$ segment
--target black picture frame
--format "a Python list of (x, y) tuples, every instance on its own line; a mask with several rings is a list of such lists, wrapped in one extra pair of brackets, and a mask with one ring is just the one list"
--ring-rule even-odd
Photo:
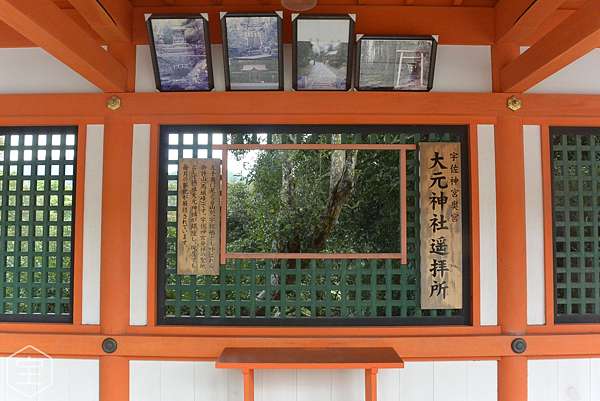
[[(187, 14), (171, 15), (151, 15), (147, 22), (148, 35), (156, 87), (160, 92), (203, 92), (212, 91), (214, 87), (213, 69), (212, 64), (211, 47), (208, 18), (201, 14)], [(155, 37), (152, 22), (158, 20), (170, 20), (199, 19), (203, 21), (203, 33), (206, 62), (207, 82), (206, 88), (191, 89), (179, 88), (168, 88), (163, 82), (159, 66)]]
[[(355, 88), (359, 91), (383, 91), (406, 92), (427, 92), (431, 90), (433, 86), (434, 80), (437, 46), (437, 40), (432, 36), (374, 36), (366, 35), (361, 37), (357, 40), (356, 53), (355, 84)], [(431, 46), (429, 64), (429, 69), (427, 72), (427, 83), (426, 87), (414, 89), (405, 88), (403, 89), (397, 89), (395, 85), (375, 86), (365, 86), (363, 81), (361, 83), (361, 60), (362, 44), (369, 40), (386, 41), (424, 41), (431, 42)]]
[[(223, 49), (223, 59), (225, 78), (225, 86), (227, 91), (282, 91), (284, 87), (283, 54), (282, 29), (282, 16), (276, 12), (271, 13), (221, 13), (221, 22)], [(278, 53), (277, 62), (278, 64), (277, 68), (278, 78), (277, 86), (273, 88), (260, 88), (254, 87), (236, 88), (232, 88), (230, 62), (229, 51), (230, 47), (228, 41), (227, 20), (231, 18), (251, 18), (253, 17), (271, 17), (277, 19), (277, 43)]]
[[(321, 15), (301, 14), (293, 17), (292, 30), (293, 39), (292, 54), (293, 59), (292, 66), (292, 86), (295, 91), (347, 91), (352, 88), (354, 49), (355, 21), (351, 14), (341, 15)], [(298, 22), (308, 20), (326, 21), (337, 20), (341, 20), (348, 21), (348, 40), (347, 44), (346, 75), (345, 87), (337, 89), (335, 88), (330, 89), (316, 88), (300, 88), (298, 84), (298, 71), (299, 67), (298, 58), (299, 54), (298, 49)]]

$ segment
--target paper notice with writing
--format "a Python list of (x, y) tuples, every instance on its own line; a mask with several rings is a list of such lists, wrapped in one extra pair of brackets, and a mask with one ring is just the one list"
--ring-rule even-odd
[(461, 163), (461, 143), (419, 143), (420, 180), (420, 247), (421, 309), (462, 309), (462, 188)]
[(219, 275), (220, 227), (220, 159), (182, 159), (179, 162), (178, 177), (177, 273), (183, 275)]

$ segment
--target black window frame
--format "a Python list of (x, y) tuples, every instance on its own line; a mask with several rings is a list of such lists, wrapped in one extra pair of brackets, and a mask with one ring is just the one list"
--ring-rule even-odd
[[(219, 326), (242, 327), (247, 326), (274, 327), (337, 327), (360, 326), (366, 327), (389, 326), (403, 327), (408, 326), (472, 326), (473, 319), (472, 280), (473, 274), (471, 216), (471, 204), (470, 143), (469, 126), (460, 124), (454, 125), (319, 125), (285, 124), (273, 125), (269, 124), (243, 125), (214, 125), (194, 124), (186, 125), (160, 125), (158, 151), (157, 225), (156, 292), (156, 324), (166, 326), (175, 325), (204, 327)], [(468, 196), (462, 196), (463, 226), (463, 306), (461, 315), (439, 317), (435, 316), (390, 318), (386, 317), (336, 318), (322, 318), (318, 317), (302, 318), (190, 317), (165, 317), (166, 295), (166, 270), (161, 262), (166, 256), (166, 201), (167, 181), (168, 141), (168, 129), (176, 129), (188, 132), (200, 132), (239, 133), (276, 133), (280, 132), (287, 133), (314, 133), (329, 134), (346, 130), (350, 133), (366, 133), (377, 134), (402, 129), (415, 131), (420, 130), (419, 134), (439, 134), (448, 133), (461, 135), (462, 169), (462, 192)]]

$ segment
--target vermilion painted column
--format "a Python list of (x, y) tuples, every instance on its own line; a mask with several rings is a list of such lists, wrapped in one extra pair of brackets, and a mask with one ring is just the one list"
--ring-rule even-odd
[(365, 401), (377, 401), (378, 397), (377, 396), (377, 380), (378, 368), (370, 368), (365, 370)]
[[(108, 337), (125, 333), (129, 323), (129, 282), (130, 260), (130, 220), (132, 137), (132, 125), (129, 119), (118, 118), (118, 111), (114, 111), (115, 115), (105, 119), (102, 212), (101, 273), (101, 292), (100, 313), (102, 334)], [(118, 356), (119, 349), (117, 344), (117, 352), (100, 358), (100, 401), (128, 401), (129, 385), (128, 359)]]
[[(525, 180), (522, 121), (515, 117), (501, 117), (498, 121), (495, 133), (496, 179), (497, 203), (498, 291), (498, 313), (499, 323), (503, 334), (518, 336), (525, 334), (527, 322), (527, 309), (525, 205)], [(500, 358), (498, 368), (498, 381), (499, 401), (527, 401), (527, 357), (513, 356)]]

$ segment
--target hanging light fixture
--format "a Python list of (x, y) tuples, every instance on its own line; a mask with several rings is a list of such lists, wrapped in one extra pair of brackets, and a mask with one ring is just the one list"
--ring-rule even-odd
[(316, 6), (318, 0), (281, 0), (282, 6), (292, 11), (305, 11), (311, 9)]

